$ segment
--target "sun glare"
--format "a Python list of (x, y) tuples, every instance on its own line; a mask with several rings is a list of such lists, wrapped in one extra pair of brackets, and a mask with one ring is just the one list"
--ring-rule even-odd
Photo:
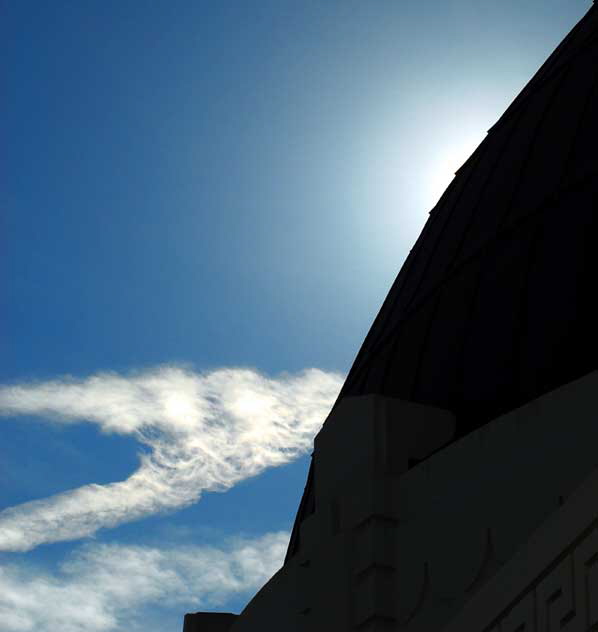
[(482, 140), (481, 136), (475, 135), (458, 141), (439, 148), (438, 152), (431, 161), (429, 173), (429, 178), (426, 179), (428, 184), (428, 193), (430, 200), (430, 209), (434, 206), (447, 188), (454, 177), (455, 173), (466, 161), (471, 155)]

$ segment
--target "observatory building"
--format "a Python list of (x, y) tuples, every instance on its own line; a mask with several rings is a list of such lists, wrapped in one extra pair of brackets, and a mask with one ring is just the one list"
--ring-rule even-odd
[(311, 466), (282, 568), (257, 593), (240, 615), (204, 613), (186, 615), (184, 632), (597, 632), (598, 624), (598, 8), (594, 5), (535, 74), (461, 168), (434, 208), (393, 285), (360, 350), (333, 409), (315, 439)]

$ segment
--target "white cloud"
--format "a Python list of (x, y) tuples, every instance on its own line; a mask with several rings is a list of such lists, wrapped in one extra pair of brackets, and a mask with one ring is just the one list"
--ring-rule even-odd
[(140, 467), (126, 480), (105, 485), (90, 484), (43, 499), (20, 504), (0, 511), (0, 551), (27, 551), (42, 543), (79, 538), (91, 535), (101, 527), (111, 527), (162, 511), (173, 510), (197, 501), (202, 491), (222, 491), (268, 467), (283, 464), (308, 451), (342, 384), (341, 375), (310, 369), (299, 374), (270, 378), (248, 369), (222, 369), (203, 374), (176, 367), (167, 366), (129, 376), (105, 373), (80, 380), (69, 378), (45, 382), (0, 387), (0, 414), (7, 416), (26, 414), (43, 416), (59, 423), (88, 422), (98, 424), (102, 431), (133, 435), (152, 450), (140, 455)]
[(32, 568), (23, 568), (13, 564), (0, 567), (0, 629), (4, 632), (106, 632), (114, 630), (155, 630), (150, 620), (142, 611), (149, 606), (163, 610), (175, 608), (180, 618), (177, 623), (182, 630), (182, 617), (185, 612), (216, 608), (232, 598), (256, 591), (281, 567), (289, 537), (289, 533), (279, 532), (252, 539), (233, 538), (221, 548), (196, 546), (161, 548), (112, 544), (87, 544), (82, 546), (53, 574)]

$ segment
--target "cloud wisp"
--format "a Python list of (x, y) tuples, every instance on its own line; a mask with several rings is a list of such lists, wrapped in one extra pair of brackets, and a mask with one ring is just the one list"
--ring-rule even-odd
[(43, 543), (75, 539), (91, 535), (101, 527), (111, 527), (159, 512), (177, 509), (196, 502), (203, 491), (224, 491), (239, 481), (257, 474), (268, 467), (284, 464), (308, 451), (342, 384), (342, 376), (315, 369), (271, 379), (251, 369), (221, 369), (201, 374), (174, 366), (163, 366), (149, 371), (127, 376), (103, 372), (81, 380), (67, 378), (45, 382), (0, 386), (0, 416), (36, 415), (60, 423), (90, 422), (98, 425), (103, 432), (132, 435), (151, 450), (140, 454), (140, 467), (126, 480), (104, 485), (90, 484), (45, 498), (10, 507), (0, 512), (0, 551), (27, 551)]
[(176, 607), (176, 611), (185, 612), (221, 606), (229, 600), (255, 591), (263, 585), (282, 564), (289, 536), (287, 532), (275, 532), (256, 538), (232, 538), (221, 547), (203, 546), (173, 546), (166, 548), (91, 543), (79, 547), (54, 573), (10, 564), (0, 567), (0, 629), (4, 632), (24, 632), (34, 630), (41, 632), (106, 632), (125, 629), (151, 631), (153, 617), (142, 617), (139, 613), (149, 606), (164, 611)]

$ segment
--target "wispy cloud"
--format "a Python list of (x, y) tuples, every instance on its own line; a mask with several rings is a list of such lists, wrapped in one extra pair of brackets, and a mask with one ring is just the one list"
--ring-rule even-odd
[(102, 527), (111, 527), (158, 512), (175, 509), (197, 501), (202, 491), (222, 491), (268, 467), (286, 463), (309, 450), (314, 436), (328, 413), (342, 384), (341, 375), (310, 369), (298, 374), (269, 378), (249, 369), (222, 369), (202, 374), (178, 367), (165, 366), (130, 376), (104, 373), (80, 380), (68, 378), (44, 382), (0, 387), (0, 415), (38, 415), (59, 423), (88, 422), (98, 424), (102, 431), (133, 435), (151, 450), (140, 454), (140, 467), (126, 480), (105, 485), (90, 484), (43, 499), (20, 504), (0, 512), (0, 551), (27, 551), (42, 543), (86, 537)]
[(158, 630), (150, 624), (152, 618), (141, 615), (146, 608), (158, 606), (162, 611), (174, 606), (180, 613), (177, 623), (182, 629), (182, 613), (191, 611), (216, 608), (232, 598), (256, 591), (282, 565), (289, 533), (279, 532), (252, 539), (230, 539), (223, 547), (179, 546), (164, 548), (95, 543), (83, 545), (61, 565), (57, 573), (9, 565), (0, 568), (0, 629), (4, 632), (106, 632), (114, 630)]

